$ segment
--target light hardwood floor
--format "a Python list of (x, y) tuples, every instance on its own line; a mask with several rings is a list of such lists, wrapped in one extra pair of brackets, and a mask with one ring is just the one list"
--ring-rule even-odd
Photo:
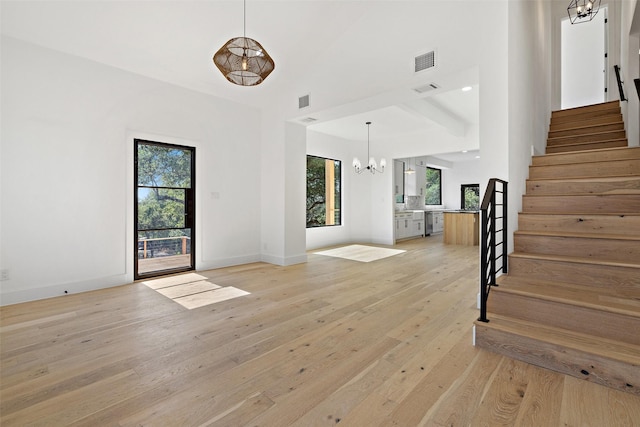
[(402, 426), (436, 425), (449, 426), (487, 425), (544, 426), (640, 426), (640, 398), (506, 358), (472, 346), (472, 325), (478, 314), (475, 308), (478, 270), (478, 247), (444, 245), (439, 237), (407, 241), (395, 246), (408, 252), (367, 264), (309, 253), (309, 263), (282, 268), (261, 263), (201, 272), (215, 284), (247, 290), (251, 294), (190, 311), (141, 283), (0, 308), (1, 331), (0, 422), (3, 426), (43, 425), (124, 426)]

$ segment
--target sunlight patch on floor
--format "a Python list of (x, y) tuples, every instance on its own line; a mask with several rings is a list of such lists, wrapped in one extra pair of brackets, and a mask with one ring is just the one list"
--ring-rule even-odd
[(192, 309), (220, 302), (250, 294), (250, 293), (231, 286), (225, 287), (210, 282), (207, 277), (194, 273), (185, 274), (150, 280), (141, 283), (188, 309)]
[(347, 259), (362, 262), (370, 262), (407, 252), (404, 250), (392, 249), (369, 246), (361, 245), (350, 245), (342, 247), (318, 252), (314, 252), (314, 254), (335, 257)]

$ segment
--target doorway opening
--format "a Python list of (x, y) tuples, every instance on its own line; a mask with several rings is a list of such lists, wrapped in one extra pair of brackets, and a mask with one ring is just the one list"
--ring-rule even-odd
[(195, 148), (138, 139), (134, 139), (134, 224), (135, 247), (134, 278), (138, 279), (152, 277), (195, 269), (195, 238)]
[(561, 108), (565, 109), (605, 102), (606, 98), (608, 73), (607, 72), (607, 7), (601, 7), (599, 11), (591, 21), (572, 25), (568, 17), (561, 22)]

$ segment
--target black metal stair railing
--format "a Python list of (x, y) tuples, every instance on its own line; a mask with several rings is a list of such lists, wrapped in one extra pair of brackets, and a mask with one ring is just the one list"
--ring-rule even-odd
[(480, 314), (479, 321), (488, 322), (487, 315), (487, 301), (491, 287), (496, 285), (496, 277), (499, 272), (507, 273), (507, 192), (508, 182), (495, 178), (490, 179), (481, 204), (480, 243), (481, 247), (480, 286)]
[(625, 96), (623, 87), (623, 83), (624, 83), (621, 78), (620, 72), (620, 68), (618, 65), (614, 65), (614, 69), (616, 77), (619, 93), (620, 97), (620, 101), (627, 101), (627, 99)]

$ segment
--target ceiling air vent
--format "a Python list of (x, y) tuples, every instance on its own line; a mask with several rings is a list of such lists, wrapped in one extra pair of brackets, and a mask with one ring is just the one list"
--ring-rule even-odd
[(429, 84), (414, 88), (413, 90), (418, 93), (423, 93), (431, 91), (439, 88), (439, 86), (437, 84), (433, 83), (429, 83)]
[(309, 95), (305, 95), (300, 97), (299, 98), (298, 102), (299, 106), (299, 109), (305, 108), (309, 106), (310, 104)]
[(425, 54), (415, 57), (415, 72), (419, 72), (433, 67), (435, 66), (435, 53), (436, 52), (432, 51)]
[(300, 119), (300, 122), (305, 123), (311, 123), (317, 121), (317, 119), (312, 117), (307, 117)]

